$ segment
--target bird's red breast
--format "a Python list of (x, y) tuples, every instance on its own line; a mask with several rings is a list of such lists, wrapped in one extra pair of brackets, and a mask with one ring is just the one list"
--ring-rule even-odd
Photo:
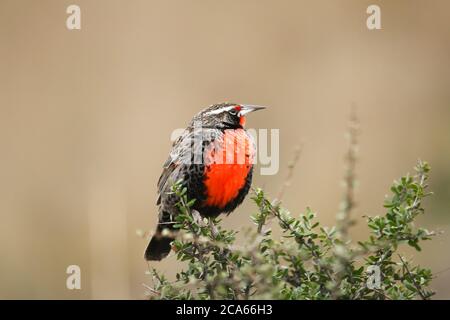
[(244, 129), (236, 129), (234, 130), (225, 130), (223, 137), (220, 142), (212, 147), (207, 149), (205, 155), (206, 162), (204, 176), (204, 183), (206, 195), (206, 199), (202, 205), (223, 208), (230, 202), (234, 200), (245, 183), (253, 164), (254, 152), (253, 144), (249, 136)]

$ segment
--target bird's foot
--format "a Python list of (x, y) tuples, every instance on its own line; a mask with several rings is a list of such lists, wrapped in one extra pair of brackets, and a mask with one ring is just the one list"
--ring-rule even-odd
[(216, 227), (211, 219), (209, 219), (209, 227), (210, 227), (213, 238), (215, 238), (219, 235), (219, 231), (217, 227)]
[(197, 210), (192, 210), (191, 212), (194, 222), (198, 225), (202, 227), (205, 227), (206, 225), (202, 218), (200, 214)]
[[(207, 225), (205, 221), (207, 219), (203, 219), (200, 214), (197, 210), (192, 210), (191, 213), (195, 224), (196, 223), (198, 225), (202, 227), (206, 227)], [(209, 228), (210, 228), (213, 238), (215, 238), (219, 235), (219, 231), (211, 219), (208, 219)]]

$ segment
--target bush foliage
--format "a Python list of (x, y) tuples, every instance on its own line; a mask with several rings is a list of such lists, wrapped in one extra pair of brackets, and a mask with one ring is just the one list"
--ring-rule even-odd
[[(408, 245), (419, 251), (421, 242), (429, 239), (435, 233), (414, 226), (415, 219), (424, 212), (422, 204), (424, 198), (430, 194), (427, 190), (427, 180), (430, 169), (426, 162), (418, 161), (414, 176), (407, 175), (394, 182), (391, 188), (391, 197), (384, 203), (385, 215), (367, 217), (367, 225), (370, 233), (367, 240), (355, 243), (349, 238), (348, 230), (354, 222), (349, 215), (353, 207), (353, 154), (350, 149), (346, 180), (346, 192), (337, 220), (336, 226), (331, 228), (322, 227), (316, 219), (316, 215), (309, 207), (301, 215), (294, 215), (281, 205), (280, 201), (270, 201), (261, 189), (254, 189), (252, 198), (258, 209), (251, 217), (255, 227), (245, 232), (245, 240), (242, 246), (236, 245), (236, 231), (223, 229), (217, 219), (203, 219), (191, 208), (195, 200), (186, 198), (186, 190), (179, 181), (172, 188), (180, 200), (178, 204), (180, 213), (176, 218), (176, 226), (180, 231), (173, 245), (177, 260), (187, 262), (187, 268), (176, 274), (176, 280), (171, 281), (154, 269), (150, 270), (154, 284), (148, 287), (151, 298), (156, 299), (417, 299), (428, 299), (434, 294), (428, 287), (432, 277), (431, 270), (413, 264), (397, 252), (402, 244)], [(270, 227), (275, 221), (281, 229), (281, 237), (275, 237)]]

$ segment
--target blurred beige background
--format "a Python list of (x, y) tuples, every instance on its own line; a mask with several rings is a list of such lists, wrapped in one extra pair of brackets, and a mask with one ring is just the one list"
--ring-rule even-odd
[[(450, 267), (450, 142), (450, 3), (445, 0), (419, 0), (373, 1), (351, 0), (269, 1), (265, 0), (221, 1), (197, 0), (184, 1), (42, 0), (0, 0), (0, 298), (47, 299), (144, 298), (147, 265), (142, 257), (146, 241), (135, 234), (137, 229), (151, 230), (156, 224), (156, 182), (170, 148), (169, 137), (173, 129), (183, 127), (196, 112), (212, 103), (228, 101), (266, 105), (271, 109), (252, 115), (247, 122), (250, 128), (280, 128), (280, 173), (274, 176), (255, 175), (254, 185), (263, 186), (271, 196), (276, 193), (286, 173), (286, 165), (298, 140), (306, 142), (292, 185), (285, 195), (285, 204), (295, 214), (311, 205), (324, 225), (333, 225), (341, 194), (340, 180), (343, 174), (343, 156), (346, 149), (345, 131), (351, 103), (356, 102), (361, 123), (358, 204), (355, 216), (360, 223), (352, 232), (357, 240), (366, 234), (362, 216), (383, 213), (382, 202), (392, 180), (412, 169), (418, 157), (429, 161), (433, 168), (431, 185), (436, 194), (426, 204), (428, 213), (419, 220), (423, 226), (447, 232), (425, 245), (422, 254), (406, 250), (408, 256), (438, 272)], [(226, 227), (237, 228), (251, 224), (248, 217), (256, 208), (248, 201), (223, 222)], [(366, 27), (366, 7), (374, 3), (381, 5), (383, 30), (369, 31)], [(82, 28), (79, 32), (66, 30), (66, 7), (74, 2), (81, 7)], [(82, 290), (67, 291), (65, 269), (70, 264), (80, 265), (82, 272)], [(448, 270), (438, 274), (433, 284), (439, 298), (450, 298), (450, 274)], [(180, 267), (171, 257), (154, 266), (170, 275)]]

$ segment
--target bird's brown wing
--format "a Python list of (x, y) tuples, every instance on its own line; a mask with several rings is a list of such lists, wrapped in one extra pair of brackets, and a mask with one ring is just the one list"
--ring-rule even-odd
[[(163, 165), (163, 170), (157, 184), (158, 194), (157, 205), (161, 205), (161, 197), (163, 193), (168, 191), (169, 186), (167, 185), (169, 178), (173, 175), (175, 171), (185, 160), (182, 156), (186, 153), (185, 149), (187, 146), (186, 140), (187, 141), (191, 131), (187, 129), (174, 141), (172, 145), (172, 149), (167, 159)], [(176, 182), (174, 179), (170, 179), (172, 184)], [(178, 177), (171, 177), (176, 179)]]
[[(220, 130), (208, 128), (204, 128), (201, 132), (195, 131), (193, 127), (188, 127), (173, 144), (173, 146), (169, 156), (163, 166), (163, 171), (158, 182), (158, 197), (157, 204), (159, 205), (164, 202), (162, 198), (164, 194), (170, 191), (171, 185), (180, 179), (184, 179), (186, 173), (189, 173), (193, 175), (203, 175), (203, 149), (209, 142), (214, 140), (221, 135)], [(191, 181), (185, 181), (186, 185), (190, 189), (196, 189), (197, 185), (191, 185), (197, 183), (202, 179), (191, 179)], [(192, 163), (198, 160), (202, 162), (199, 164)], [(172, 196), (166, 198), (172, 200)], [(199, 155), (200, 159), (196, 156)]]

